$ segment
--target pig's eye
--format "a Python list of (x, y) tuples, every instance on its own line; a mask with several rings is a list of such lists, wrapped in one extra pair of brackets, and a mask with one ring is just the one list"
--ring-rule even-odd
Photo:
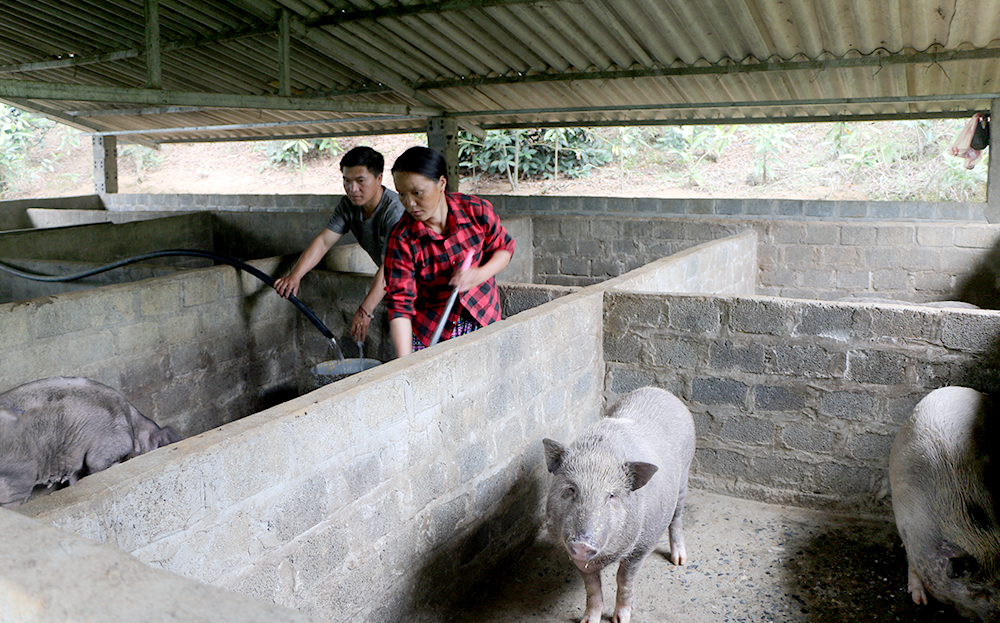
[(571, 486), (564, 488), (562, 496), (565, 499), (570, 499), (576, 497), (576, 488)]

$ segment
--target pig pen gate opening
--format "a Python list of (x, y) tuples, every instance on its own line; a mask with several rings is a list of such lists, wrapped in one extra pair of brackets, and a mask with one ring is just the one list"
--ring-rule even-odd
[[(882, 484), (892, 433), (911, 405), (943, 379), (989, 389), (995, 382), (997, 313), (777, 298), (794, 290), (827, 299), (844, 292), (920, 299), (989, 296), (981, 284), (993, 265), (995, 227), (968, 221), (839, 223), (751, 218), (624, 218), (595, 212), (591, 217), (525, 215), (516, 238), (533, 242), (531, 272), (542, 285), (504, 284), (505, 306), (518, 309), (560, 297), (429, 353), (391, 363), (216, 428), (211, 403), (233, 386), (287, 387), (281, 370), (300, 367), (283, 341), (298, 329), (286, 303), (220, 267), (5, 306), (0, 317), (11, 343), (4, 347), (3, 378), (46, 376), (73, 367), (150, 395), (135, 404), (157, 421), (184, 406), (189, 439), (83, 480), (80, 484), (22, 507), (20, 513), (114, 546), (157, 568), (229, 590), (228, 601), (255, 596), (317, 617), (396, 620), (403, 611), (432, 616), (443, 603), (427, 596), (460, 590), (521, 548), (537, 532), (543, 484), (540, 437), (571, 439), (615, 395), (644, 384), (659, 384), (677, 393), (695, 412), (700, 442), (691, 484), (707, 491), (885, 516), (889, 507)], [(36, 603), (52, 581), (20, 572), (3, 584), (18, 603)], [(90, 544), (86, 561), (62, 554), (61, 565), (119, 564), (120, 553)], [(151, 221), (177, 236), (205, 225), (203, 214)], [(21, 537), (41, 530), (49, 552), (51, 530), (4, 511), (0, 519)], [(364, 277), (318, 273), (315, 287), (363, 290)], [(523, 213), (516, 198), (495, 198), (506, 220)], [(11, 559), (34, 555), (11, 541)], [(895, 257), (881, 257), (874, 243), (890, 244)], [(274, 258), (257, 264), (270, 273), (281, 262)], [(79, 592), (59, 598), (72, 603), (87, 601)], [(28, 365), (11, 364), (13, 352), (24, 355)], [(220, 316), (242, 330), (222, 330)], [(236, 373), (252, 359), (253, 375)], [(632, 203), (607, 199), (613, 210)], [(149, 372), (119, 372), (133, 364)], [(155, 374), (172, 379), (155, 387)]]

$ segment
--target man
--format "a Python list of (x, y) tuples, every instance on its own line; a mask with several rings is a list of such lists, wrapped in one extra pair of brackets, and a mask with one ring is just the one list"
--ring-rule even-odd
[(363, 342), (367, 334), (374, 311), (386, 293), (383, 264), (389, 235), (405, 211), (396, 193), (382, 185), (384, 158), (380, 153), (369, 147), (361, 146), (348, 151), (341, 159), (345, 196), (336, 207), (332, 217), (326, 227), (301, 255), (288, 276), (276, 280), (274, 286), (279, 295), (286, 298), (290, 295), (297, 295), (301, 279), (316, 266), (335, 243), (348, 231), (353, 232), (359, 243), (379, 267), (367, 295), (354, 315), (351, 325), (351, 336), (358, 342)]

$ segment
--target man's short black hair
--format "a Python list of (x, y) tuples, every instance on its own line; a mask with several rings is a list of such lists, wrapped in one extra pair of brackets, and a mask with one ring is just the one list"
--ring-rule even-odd
[(352, 167), (360, 166), (364, 166), (376, 177), (383, 173), (384, 161), (382, 154), (370, 147), (364, 146), (358, 146), (345, 153), (341, 160), (340, 164), (341, 170)]

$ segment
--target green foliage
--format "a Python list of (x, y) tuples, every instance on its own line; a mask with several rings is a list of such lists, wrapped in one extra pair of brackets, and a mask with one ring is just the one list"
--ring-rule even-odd
[(136, 170), (137, 178), (137, 182), (141, 184), (145, 179), (146, 171), (153, 168), (163, 160), (158, 150), (137, 144), (130, 144), (128, 145), (120, 145), (117, 152), (119, 157), (124, 156), (131, 160)]
[(989, 162), (989, 155), (985, 156), (974, 169), (967, 169), (963, 159), (947, 155), (943, 157), (945, 166), (941, 174), (928, 176), (927, 195), (939, 197), (948, 196), (957, 201), (981, 201), (985, 199), (979, 196), (986, 185)]
[[(45, 135), (55, 124), (44, 118), (32, 116), (16, 108), (0, 104), (0, 193), (14, 188), (19, 181), (26, 179), (35, 174), (27, 167), (30, 151), (44, 139)], [(39, 166), (51, 172), (54, 168), (54, 164), (46, 159)]]
[(755, 178), (762, 186), (769, 182), (768, 175), (770, 171), (773, 180), (775, 167), (773, 163), (782, 152), (787, 149), (794, 140), (794, 134), (787, 130), (785, 126), (777, 124), (757, 124), (750, 131), (755, 153), (760, 158), (754, 162)]
[[(589, 129), (575, 129), (560, 128), (544, 130), (488, 130), (484, 139), (480, 139), (466, 131), (459, 132), (459, 163), (464, 172), (476, 178), (484, 174), (504, 174), (515, 188), (518, 179), (550, 179), (558, 175), (574, 178), (584, 175), (594, 167), (606, 164), (612, 159), (611, 152), (603, 146), (600, 139)], [(558, 173), (555, 165), (558, 151)]]
[(706, 159), (716, 163), (721, 157), (722, 153), (734, 138), (733, 128), (721, 126), (668, 126), (653, 138), (654, 147), (669, 154), (673, 160), (679, 163), (685, 171), (688, 186), (694, 187), (702, 185), (700, 164)]
[(312, 139), (299, 139), (268, 141), (262, 141), (262, 150), (265, 155), (265, 162), (261, 165), (259, 171), (268, 166), (275, 169), (281, 167), (297, 167), (301, 174), (303, 162), (311, 159), (335, 156), (343, 150), (334, 138), (314, 138)]
[(640, 127), (628, 126), (630, 127), (619, 127), (615, 128), (615, 134), (614, 138), (611, 142), (610, 148), (613, 156), (619, 161), (619, 168), (624, 169), (627, 161), (631, 161), (639, 152), (643, 148), (649, 148), (646, 138), (646, 132)]

